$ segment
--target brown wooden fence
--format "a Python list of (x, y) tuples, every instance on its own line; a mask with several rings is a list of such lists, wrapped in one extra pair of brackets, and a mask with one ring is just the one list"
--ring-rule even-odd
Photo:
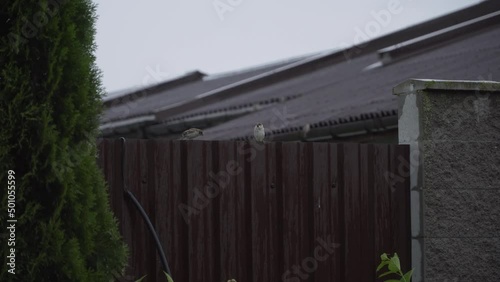
[(277, 142), (259, 145), (246, 142), (214, 141), (127, 140), (125, 144), (124, 178), (122, 182), (122, 144), (119, 138), (99, 140), (99, 163), (109, 184), (111, 205), (119, 221), (121, 232), (130, 249), (130, 256), (127, 276), (130, 281), (147, 274), (145, 281), (165, 281), (153, 239), (139, 213), (130, 200), (124, 197), (123, 188), (131, 190), (142, 205), (154, 224), (164, 248), (175, 282), (224, 281), (233, 278), (239, 282), (256, 281), (377, 281), (375, 271), (383, 252), (400, 254), (403, 269), (410, 269), (410, 216), (408, 163), (409, 149), (404, 145)]

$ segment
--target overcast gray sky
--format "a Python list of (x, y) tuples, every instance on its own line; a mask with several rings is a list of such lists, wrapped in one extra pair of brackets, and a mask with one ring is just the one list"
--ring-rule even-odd
[(159, 82), (196, 69), (210, 74), (224, 72), (267, 63), (305, 54), (334, 49), (379, 36), (480, 2), (479, 0), (361, 0), (357, 1), (293, 0), (270, 1), (262, 0), (201, 0), (196, 1), (172, 0), (101, 0), (96, 2), (98, 6), (97, 37), (97, 65), (103, 72), (103, 83), (107, 91), (112, 91)]

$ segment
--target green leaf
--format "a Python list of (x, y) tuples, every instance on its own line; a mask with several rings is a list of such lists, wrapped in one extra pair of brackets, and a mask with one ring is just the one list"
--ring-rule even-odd
[(378, 276), (380, 278), (387, 275), (394, 274), (398, 274), (392, 271), (387, 271), (389, 272), (386, 272)]
[(390, 261), (388, 265), (388, 269), (393, 272), (396, 273), (398, 273), (399, 272), (396, 265), (395, 265), (393, 261)]
[(393, 258), (396, 257), (399, 261), (399, 255), (398, 257), (397, 253), (394, 253)]
[(389, 266), (388, 265), (389, 270), (396, 272), (399, 272), (400, 270), (400, 262), (399, 258), (396, 253), (395, 253), (393, 257), (390, 259)]
[(403, 278), (406, 279), (402, 281), (409, 282), (411, 281), (411, 279), (413, 271), (413, 269), (409, 271), (405, 274), (404, 274)]
[(145, 275), (143, 276), (134, 282), (140, 282), (148, 275)]
[(386, 261), (382, 261), (377, 268), (376, 272), (377, 272), (390, 262)]
[(381, 256), (381, 260), (384, 261), (390, 260), (389, 259), (386, 253), (383, 253)]
[(387, 280), (384, 282), (401, 282), (398, 280), (390, 279), (392, 280)]
[(165, 276), (166, 274), (167, 280), (169, 282), (174, 282), (172, 278), (169, 276), (171, 275), (169, 275), (164, 271)]

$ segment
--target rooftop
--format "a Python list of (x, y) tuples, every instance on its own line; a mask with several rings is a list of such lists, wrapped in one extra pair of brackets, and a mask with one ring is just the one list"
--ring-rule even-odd
[(205, 133), (202, 139), (248, 139), (253, 133), (253, 126), (260, 121), (265, 125), (268, 133), (276, 140), (318, 140), (380, 131), (393, 130), (397, 127), (397, 109), (396, 98), (392, 94), (393, 87), (410, 78), (421, 78), (467, 80), (500, 80), (500, 1), (486, 1), (474, 6), (377, 38), (358, 46), (306, 56), (234, 73), (216, 76), (207, 76), (167, 89), (153, 91), (144, 97), (139, 97), (107, 109), (102, 124), (103, 135), (127, 134), (139, 130), (144, 137), (175, 136), (189, 127), (204, 128)]

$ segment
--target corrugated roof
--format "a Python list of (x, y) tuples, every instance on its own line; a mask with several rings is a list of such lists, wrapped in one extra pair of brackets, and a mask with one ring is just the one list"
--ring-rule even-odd
[(209, 76), (203, 78), (203, 80), (192, 81), (191, 83), (184, 84), (168, 90), (151, 93), (146, 96), (142, 95), (138, 95), (132, 100), (120, 105), (115, 105), (105, 110), (101, 120), (102, 124), (109, 122), (125, 119), (133, 118), (138, 116), (150, 114), (160, 108), (192, 99), (196, 96), (221, 87), (275, 69), (294, 62), (301, 58), (289, 60), (250, 69), (245, 71), (241, 71), (231, 74), (226, 74), (213, 78)]
[(180, 76), (158, 83), (144, 87), (134, 87), (113, 93), (103, 98), (104, 106), (109, 108), (112, 107), (116, 107), (117, 105), (125, 103), (156, 94), (160, 92), (164, 92), (173, 89), (182, 85), (188, 84), (200, 80), (207, 75), (198, 71), (192, 71)]
[(500, 80), (500, 27), (497, 25), (481, 32), (466, 35), (438, 47), (379, 68), (363, 71), (365, 67), (377, 61), (377, 54), (371, 54), (315, 71), (291, 80), (278, 83), (267, 88), (257, 90), (241, 96), (199, 109), (206, 110), (218, 107), (229, 107), (232, 103), (255, 100), (263, 97), (272, 97), (297, 94), (306, 94), (294, 100), (244, 116), (205, 130), (204, 139), (232, 139), (253, 135), (253, 125), (261, 121), (267, 128), (274, 128), (275, 133), (284, 133), (301, 129), (305, 124), (328, 125), (341, 120), (353, 120), (369, 113), (391, 114), (397, 110), (397, 99), (392, 94), (392, 87), (409, 78), (492, 80)]

